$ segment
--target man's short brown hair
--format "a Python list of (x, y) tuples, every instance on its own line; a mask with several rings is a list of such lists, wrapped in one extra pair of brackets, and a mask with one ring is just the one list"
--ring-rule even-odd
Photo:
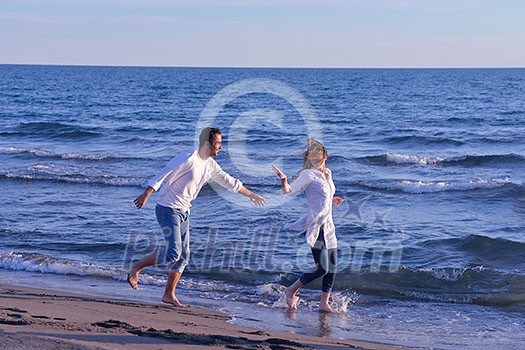
[(216, 135), (220, 135), (222, 134), (220, 129), (211, 127), (206, 127), (201, 131), (200, 138), (199, 136), (200, 147), (202, 147), (205, 143), (207, 140), (211, 145)]

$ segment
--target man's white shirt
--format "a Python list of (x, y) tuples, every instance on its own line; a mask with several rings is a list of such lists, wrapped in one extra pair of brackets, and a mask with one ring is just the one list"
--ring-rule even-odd
[(232, 192), (238, 192), (243, 185), (241, 181), (224, 172), (216, 161), (211, 157), (205, 160), (200, 157), (198, 150), (183, 152), (177, 155), (154, 177), (149, 181), (148, 185), (158, 192), (157, 203), (166, 207), (188, 211), (191, 206), (191, 202), (197, 197), (201, 189), (210, 179)]

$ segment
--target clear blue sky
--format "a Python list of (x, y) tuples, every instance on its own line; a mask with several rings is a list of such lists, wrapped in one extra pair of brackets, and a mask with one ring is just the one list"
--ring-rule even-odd
[(525, 67), (525, 0), (243, 0), (0, 0), (0, 63), (107, 65), (247, 67)]

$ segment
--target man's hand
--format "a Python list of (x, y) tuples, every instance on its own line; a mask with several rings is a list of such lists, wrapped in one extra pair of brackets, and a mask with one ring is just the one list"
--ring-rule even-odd
[(248, 196), (253, 203), (259, 208), (264, 206), (266, 200), (261, 196), (252, 192), (249, 196)]
[(254, 193), (248, 189), (244, 186), (243, 185), (239, 191), (239, 193), (246, 196), (258, 207), (263, 207), (265, 203), (266, 200), (261, 196)]
[(153, 188), (148, 186), (148, 188), (140, 195), (134, 200), (134, 203), (137, 208), (140, 209), (146, 204), (149, 198), (154, 191), (154, 189)]

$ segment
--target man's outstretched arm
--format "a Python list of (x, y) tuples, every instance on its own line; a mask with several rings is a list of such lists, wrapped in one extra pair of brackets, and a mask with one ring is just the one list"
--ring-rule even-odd
[(265, 199), (261, 196), (252, 192), (244, 186), (237, 192), (246, 196), (258, 207), (263, 207), (265, 203)]
[(146, 203), (151, 195), (155, 190), (150, 186), (148, 186), (145, 191), (134, 200), (134, 202), (135, 206), (139, 209), (143, 207)]

